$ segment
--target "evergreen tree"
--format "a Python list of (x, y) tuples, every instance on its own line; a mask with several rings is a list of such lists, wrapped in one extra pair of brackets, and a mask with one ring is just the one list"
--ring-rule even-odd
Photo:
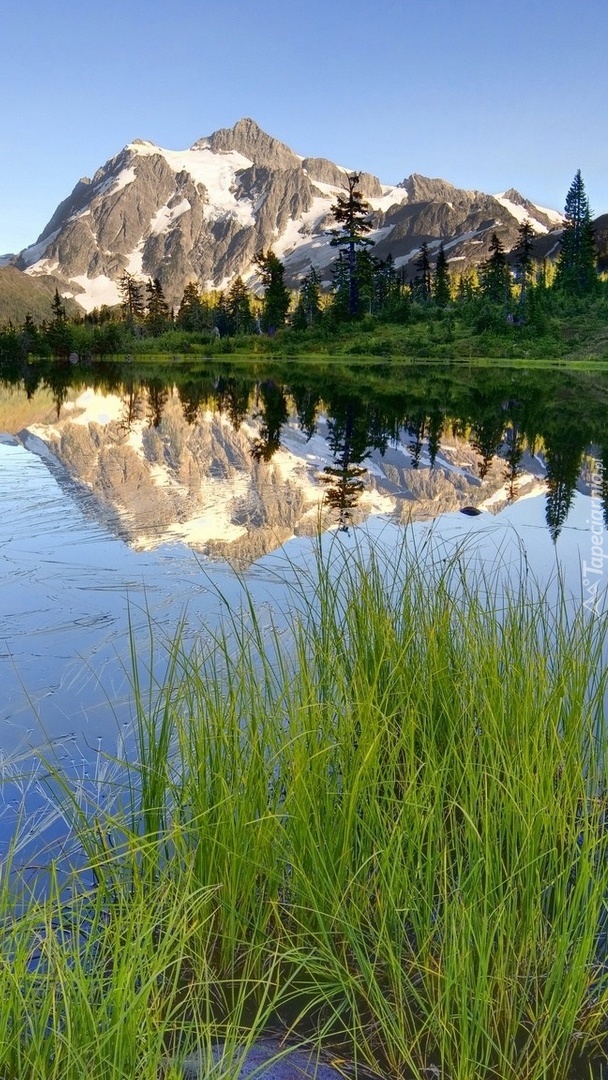
[(356, 255), (357, 250), (374, 244), (366, 235), (371, 229), (370, 217), (371, 209), (363, 200), (362, 194), (357, 188), (361, 175), (354, 173), (348, 176), (348, 196), (338, 195), (336, 204), (332, 205), (331, 210), (335, 220), (341, 227), (340, 231), (335, 231), (331, 243), (346, 253), (348, 270), (348, 314), (353, 317), (359, 314), (359, 287)]
[(65, 306), (56, 288), (51, 306), (52, 317), (51, 322), (46, 328), (45, 335), (53, 354), (60, 356), (66, 355), (70, 352), (71, 336), (68, 324)]
[(418, 257), (415, 264), (416, 268), (419, 272), (413, 283), (415, 296), (424, 303), (428, 302), (431, 298), (432, 292), (432, 281), (431, 268), (427, 242), (423, 242), (420, 248)]
[(340, 251), (337, 261), (333, 265), (331, 269), (333, 280), (333, 297), (332, 312), (335, 318), (342, 320), (348, 318), (350, 310), (350, 274), (349, 263), (347, 255), (344, 251)]
[(534, 272), (533, 258), (534, 234), (530, 221), (526, 218), (519, 227), (517, 242), (513, 250), (518, 281), (520, 285), (520, 309), (525, 309), (528, 291), (532, 283)]
[(118, 286), (121, 297), (121, 303), (124, 319), (132, 329), (137, 321), (143, 318), (144, 310), (144, 304), (142, 290), (142, 285), (137, 281), (133, 275), (125, 271), (118, 281)]
[(303, 278), (300, 286), (298, 303), (294, 317), (293, 324), (295, 329), (303, 329), (311, 326), (318, 321), (321, 313), (321, 301), (320, 278), (316, 269), (312, 265), (309, 273)]
[(147, 313), (146, 320), (153, 336), (158, 336), (166, 330), (170, 317), (170, 313), (168, 305), (165, 299), (161, 281), (157, 278), (149, 280), (146, 286), (147, 298)]
[(490, 256), (480, 267), (480, 282), (482, 295), (491, 302), (497, 304), (508, 304), (511, 293), (511, 275), (503, 245), (497, 234), (493, 232), (490, 243)]
[(290, 294), (284, 282), (284, 266), (270, 247), (266, 252), (262, 251), (255, 256), (253, 261), (260, 271), (262, 282), (265, 289), (262, 313), (262, 328), (267, 332), (284, 326), (290, 303)]
[(450, 277), (448, 269), (448, 264), (443, 242), (443, 240), (440, 244), (436, 262), (435, 272), (433, 286), (433, 291), (435, 302), (439, 307), (445, 308), (450, 304), (451, 298)]
[(581, 295), (592, 291), (597, 283), (596, 258), (591, 221), (591, 213), (580, 170), (578, 170), (567, 195), (565, 206), (565, 216), (566, 220), (561, 241), (561, 248), (554, 287), (572, 295)]
[(474, 298), (478, 290), (479, 285), (477, 271), (471, 267), (459, 274), (456, 296), (457, 302), (461, 304), (466, 304)]
[(206, 326), (206, 315), (198, 286), (196, 282), (190, 282), (185, 288), (180, 303), (176, 320), (178, 326), (183, 329), (190, 331), (194, 331), (199, 330)]
[(21, 330), (21, 347), (22, 351), (25, 356), (31, 352), (36, 353), (39, 341), (39, 336), (38, 329), (33, 319), (32, 315), (28, 312), (22, 325)]
[(243, 334), (252, 333), (254, 329), (254, 319), (251, 307), (251, 300), (249, 292), (240, 275), (238, 275), (231, 284), (226, 297), (226, 309), (229, 327), (228, 332), (232, 334)]
[(375, 260), (375, 281), (374, 310), (380, 312), (399, 299), (400, 286), (395, 269), (393, 257), (390, 253), (384, 261)]
[(374, 311), (375, 289), (377, 263), (367, 248), (356, 252), (356, 275), (359, 305), (360, 312), (370, 314)]

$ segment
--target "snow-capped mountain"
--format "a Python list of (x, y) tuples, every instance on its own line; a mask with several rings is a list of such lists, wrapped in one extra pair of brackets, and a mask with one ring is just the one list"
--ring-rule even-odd
[[(182, 151), (164, 149), (150, 142), (135, 140), (99, 169), (92, 179), (80, 179), (69, 197), (61, 203), (37, 241), (14, 258), (13, 264), (30, 275), (50, 275), (58, 281), (62, 294), (73, 297), (86, 309), (120, 302), (118, 281), (125, 270), (143, 280), (159, 277), (169, 303), (178, 304), (186, 284), (195, 280), (205, 288), (224, 288), (236, 274), (251, 277), (253, 256), (270, 245), (286, 266), (288, 282), (294, 286), (313, 264), (327, 281), (337, 251), (330, 246), (332, 220), (331, 205), (345, 188), (348, 170), (322, 158), (297, 156), (289, 147), (263, 132), (253, 120), (241, 119), (233, 128), (220, 130)], [(375, 176), (362, 173), (359, 187), (373, 212), (374, 254), (380, 259), (392, 255), (397, 266), (411, 271), (420, 245), (426, 241), (432, 254), (442, 240), (455, 270), (485, 259), (492, 232), (497, 232), (507, 250), (514, 244), (521, 221), (527, 217), (539, 236), (560, 228), (561, 215), (534, 205), (512, 189), (495, 196), (456, 188), (446, 181), (413, 174), (396, 186), (383, 185)]]

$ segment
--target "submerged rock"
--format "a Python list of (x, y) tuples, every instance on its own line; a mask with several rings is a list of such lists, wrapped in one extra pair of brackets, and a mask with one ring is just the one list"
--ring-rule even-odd
[[(277, 1039), (268, 1038), (256, 1042), (245, 1052), (238, 1075), (239, 1080), (243, 1080), (255, 1074), (256, 1080), (343, 1080), (344, 1073), (321, 1061), (318, 1050), (312, 1049), (289, 1049)], [(183, 1061), (182, 1070), (183, 1080), (204, 1080), (208, 1073), (208, 1060), (203, 1053), (190, 1055)], [(220, 1044), (213, 1048), (213, 1063), (220, 1061), (224, 1047)]]

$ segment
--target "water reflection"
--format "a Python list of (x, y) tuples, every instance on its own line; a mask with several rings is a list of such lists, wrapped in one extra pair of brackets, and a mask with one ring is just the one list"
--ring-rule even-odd
[[(375, 364), (347, 367), (286, 362), (278, 364), (106, 363), (74, 366), (60, 361), (39, 361), (5, 370), (3, 382), (32, 401), (42, 387), (53, 396), (53, 424), (38, 425), (19, 437), (32, 449), (43, 449), (32, 435), (46, 444), (71, 477), (97, 499), (103, 518), (139, 547), (177, 537), (210, 554), (222, 553), (243, 562), (277, 546), (289, 535), (309, 532), (319, 524), (345, 529), (372, 512), (383, 512), (398, 520), (414, 520), (470, 505), (495, 512), (530, 492), (544, 491), (547, 528), (555, 541), (565, 524), (576, 488), (588, 493), (591, 462), (606, 457), (608, 375), (547, 368), (530, 370), (450, 364), (417, 365)], [(92, 410), (91, 391), (108, 397), (107, 409)]]

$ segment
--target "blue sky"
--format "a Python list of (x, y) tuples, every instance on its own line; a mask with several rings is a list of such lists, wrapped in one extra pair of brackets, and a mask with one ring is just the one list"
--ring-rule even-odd
[(575, 171), (580, 167), (593, 212), (608, 212), (608, 5), (605, 0), (412, 0), (310, 0), (296, 4), (288, 0), (63, 0), (5, 0), (0, 10), (0, 67), (3, 99), (0, 114), (0, 253), (17, 250), (35, 241), (55, 209), (81, 176), (90, 175), (136, 136), (173, 149), (183, 149), (201, 137), (246, 115), (301, 154), (328, 157), (349, 168), (374, 172), (385, 183), (397, 183), (412, 172), (443, 177), (458, 185), (496, 193), (512, 185), (538, 204), (561, 210)]

